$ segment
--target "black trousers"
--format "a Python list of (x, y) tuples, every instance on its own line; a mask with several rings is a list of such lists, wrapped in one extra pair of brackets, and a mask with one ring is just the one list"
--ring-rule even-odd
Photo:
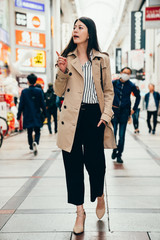
[(137, 109), (136, 110), (133, 114), (132, 117), (133, 121), (133, 125), (135, 130), (139, 128), (139, 117), (140, 109), (139, 108)]
[(50, 133), (52, 133), (51, 120), (51, 116), (53, 116), (54, 122), (54, 131), (56, 134), (57, 130), (57, 107), (56, 106), (51, 109), (48, 109), (47, 111), (47, 115), (48, 129)]
[[(156, 130), (157, 120), (157, 111), (147, 111), (147, 123), (149, 130), (151, 130), (155, 131)], [(152, 128), (151, 124), (150, 120), (151, 122), (151, 118), (153, 115), (153, 128)]]
[(68, 203), (76, 205), (82, 205), (84, 202), (84, 166), (85, 166), (89, 175), (91, 200), (93, 203), (98, 196), (102, 196), (104, 187), (105, 165), (104, 147), (103, 143), (104, 135), (104, 131), (105, 125), (102, 123), (100, 127), (97, 127), (97, 125), (100, 120), (101, 114), (100, 109), (98, 104), (85, 104), (81, 106), (74, 141), (72, 149), (70, 153), (66, 152), (67, 151), (62, 151), (65, 169), (68, 194)]
[[(39, 144), (40, 136), (40, 128), (38, 127), (34, 127), (36, 128), (27, 128), (28, 140), (29, 146), (32, 151), (33, 147), (32, 145), (34, 140), (38, 145)], [(35, 132), (35, 135), (33, 140), (33, 138), (33, 132)]]
[[(113, 108), (114, 116), (114, 117), (112, 121), (114, 128), (114, 132), (115, 138), (118, 143), (117, 146), (117, 148), (112, 151), (117, 152), (117, 156), (120, 157), (121, 157), (124, 149), (125, 140), (125, 136), (126, 130), (127, 125), (130, 113), (130, 109), (128, 108), (122, 108), (124, 109), (117, 108)], [(119, 137), (118, 141), (117, 141), (117, 137), (118, 127), (119, 129)]]

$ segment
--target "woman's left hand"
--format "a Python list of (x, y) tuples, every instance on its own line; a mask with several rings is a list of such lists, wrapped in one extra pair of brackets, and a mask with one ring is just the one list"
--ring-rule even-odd
[(101, 119), (98, 124), (97, 127), (98, 127), (102, 124), (104, 124), (106, 126), (107, 125), (105, 121)]

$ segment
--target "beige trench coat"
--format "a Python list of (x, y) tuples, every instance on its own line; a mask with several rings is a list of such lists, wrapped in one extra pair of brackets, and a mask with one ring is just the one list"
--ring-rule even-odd
[[(54, 86), (54, 90), (56, 94), (60, 97), (64, 94), (64, 101), (61, 110), (59, 122), (58, 129), (57, 143), (58, 147), (68, 152), (71, 152), (75, 134), (77, 123), (78, 118), (82, 100), (84, 87), (84, 80), (83, 76), (82, 67), (77, 56), (77, 49), (73, 52), (69, 53), (67, 58), (68, 64), (68, 73), (64, 73), (58, 69)], [(92, 69), (93, 78), (100, 107), (102, 115), (101, 114), (101, 119), (105, 120), (109, 124), (105, 127), (104, 138), (104, 148), (116, 148), (115, 140), (111, 122), (111, 119), (113, 115), (112, 108), (112, 103), (114, 95), (112, 81), (111, 83), (110, 63), (108, 55), (104, 53), (100, 53), (99, 51), (93, 50)], [(103, 84), (103, 90), (102, 92), (101, 79), (101, 71), (100, 64), (102, 68)]]

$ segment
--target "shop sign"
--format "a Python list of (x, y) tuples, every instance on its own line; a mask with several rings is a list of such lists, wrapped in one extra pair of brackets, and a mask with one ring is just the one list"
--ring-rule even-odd
[(120, 48), (116, 48), (116, 59), (115, 57), (116, 63), (115, 62), (116, 68), (116, 73), (120, 73), (121, 72), (122, 64), (122, 49)]
[(8, 53), (10, 50), (10, 48), (6, 45), (0, 41), (0, 61), (5, 62), (3, 63), (7, 62), (8, 54)]
[(10, 42), (9, 39), (9, 33), (4, 30), (0, 28), (0, 41), (1, 41), (7, 44), (8, 46)]
[(130, 54), (131, 64), (131, 68), (136, 70), (139, 71), (139, 70), (144, 68), (144, 50), (132, 50)]
[[(36, 54), (35, 54), (36, 56), (30, 59), (31, 58), (26, 59), (26, 60), (23, 64), (23, 66), (28, 67), (32, 67), (45, 68), (46, 66), (46, 52), (41, 50), (34, 50)], [(26, 55), (27, 56), (28, 49), (23, 49), (17, 48), (16, 51), (16, 61), (20, 60), (21, 59)]]
[(16, 79), (18, 83), (18, 86), (21, 88), (27, 88), (28, 86), (27, 81), (28, 83), (27, 76), (25, 75), (20, 75), (22, 76), (17, 76)]
[(21, 26), (26, 27), (27, 25), (27, 14), (25, 13), (15, 12), (15, 21), (17, 26)]
[(16, 12), (16, 25), (26, 27), (31, 29), (40, 30), (45, 30), (45, 17), (44, 15), (29, 13), (24, 13)]
[(38, 76), (36, 83), (36, 84), (40, 84), (42, 88), (43, 90), (44, 88), (44, 84), (45, 84), (43, 79), (39, 77)]
[(32, 66), (35, 67), (44, 67), (42, 68), (46, 67), (46, 52), (45, 51), (37, 50), (36, 51), (37, 55), (36, 56), (32, 58)]
[(26, 31), (16, 30), (16, 43), (17, 45), (33, 47), (45, 48), (45, 34), (40, 33), (36, 32), (30, 32)]
[(160, 28), (160, 6), (156, 6), (152, 7), (146, 7), (145, 12), (145, 26), (146, 30), (148, 28)]
[(37, 14), (27, 13), (27, 28), (39, 30), (45, 30), (45, 16), (43, 15)]
[(132, 12), (131, 13), (131, 50), (134, 50), (145, 49), (145, 30), (143, 30), (143, 12), (141, 11), (134, 11)]
[(28, 9), (33, 10), (44, 12), (45, 10), (45, 5), (41, 3), (34, 2), (25, 0), (15, 0), (15, 6), (17, 7), (24, 8)]

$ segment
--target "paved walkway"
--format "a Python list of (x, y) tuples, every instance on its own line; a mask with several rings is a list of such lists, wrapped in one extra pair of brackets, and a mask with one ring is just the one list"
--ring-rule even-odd
[(148, 133), (144, 119), (140, 119), (140, 128), (141, 132), (138, 136), (133, 134), (133, 126), (129, 124), (126, 139), (125, 152), (123, 156), (124, 162), (122, 166), (115, 163), (110, 159), (111, 151), (106, 151), (107, 167), (107, 171), (105, 183), (105, 189), (106, 203), (108, 207), (108, 211), (102, 221), (98, 221), (95, 212), (96, 203), (90, 203), (89, 198), (89, 187), (87, 174), (85, 175), (86, 181), (86, 200), (85, 207), (87, 215), (85, 233), (77, 238), (72, 232), (76, 215), (74, 206), (70, 205), (66, 203), (66, 190), (63, 164), (60, 150), (56, 147), (54, 135), (49, 135), (46, 126), (42, 131), (42, 137), (38, 156), (34, 157), (28, 150), (25, 132), (9, 138), (4, 141), (4, 145), (0, 150), (0, 240), (150, 240), (160, 240), (160, 123), (157, 129), (157, 133), (155, 136)]

